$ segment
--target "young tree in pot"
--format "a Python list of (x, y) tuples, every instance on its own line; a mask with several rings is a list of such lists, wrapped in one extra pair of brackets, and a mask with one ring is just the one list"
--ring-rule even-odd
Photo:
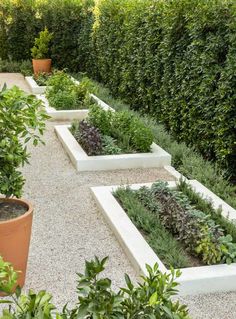
[[(24, 200), (20, 199), (25, 180), (19, 168), (28, 162), (30, 155), (27, 150), (27, 145), (31, 139), (35, 146), (42, 141), (40, 136), (42, 135), (45, 129), (45, 121), (48, 117), (41, 108), (41, 103), (32, 95), (28, 95), (16, 87), (8, 90), (5, 86), (0, 93), (0, 192), (1, 196), (0, 201), (0, 255), (13, 264), (15, 268), (21, 271), (18, 283), (22, 287), (24, 283), (31, 232), (32, 219), (33, 209), (31, 204)], [(5, 199), (2, 195), (6, 195)]]
[(49, 32), (47, 28), (45, 26), (45, 29), (39, 33), (39, 37), (35, 39), (35, 44), (31, 51), (32, 56), (33, 60), (32, 59), (34, 73), (36, 76), (40, 73), (50, 73), (51, 71), (51, 59), (48, 58), (49, 46), (49, 44), (52, 38), (53, 34)]

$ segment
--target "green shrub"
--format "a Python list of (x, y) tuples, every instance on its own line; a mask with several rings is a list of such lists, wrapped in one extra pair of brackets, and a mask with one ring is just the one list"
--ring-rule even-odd
[(95, 12), (95, 21), (93, 37), (97, 56), (95, 62), (98, 67), (92, 75), (101, 80), (110, 88), (113, 94), (119, 94), (135, 109), (144, 112), (149, 112), (162, 121), (177, 141), (185, 141), (188, 145), (192, 145), (207, 158), (215, 160), (234, 175), (236, 171), (236, 157), (235, 104), (235, 96), (232, 89), (235, 85), (235, 64), (233, 56), (235, 55), (235, 39), (234, 35), (236, 10), (233, 1), (213, 0), (171, 0), (163, 1), (141, 0), (107, 0), (98, 2)]
[(31, 59), (31, 49), (34, 44), (34, 40), (38, 34), (46, 25), (49, 31), (53, 33), (53, 37), (50, 47), (50, 56), (53, 60), (54, 65), (61, 69), (66, 67), (73, 71), (78, 71), (80, 67), (83, 69), (93, 63), (92, 52), (93, 44), (91, 34), (93, 19), (92, 9), (93, 0), (47, 0), (43, 1), (33, 0), (1, 0), (0, 5), (0, 58), (5, 59), (11, 59), (17, 61)]
[(47, 28), (45, 26), (45, 29), (39, 33), (39, 35), (36, 39), (35, 37), (35, 42), (33, 47), (31, 50), (31, 54), (34, 60), (35, 59), (44, 59), (49, 58), (48, 53), (49, 55), (49, 44), (53, 36), (53, 34), (49, 32)]
[(133, 119), (133, 120), (130, 127), (131, 143), (135, 148), (136, 149), (141, 152), (148, 152), (150, 151), (150, 147), (153, 141), (154, 137), (152, 132), (150, 128), (146, 127), (144, 123), (138, 118), (137, 117)]
[(50, 78), (51, 74), (46, 73), (42, 72), (40, 73), (38, 73), (36, 77), (35, 74), (33, 77), (36, 82), (39, 86), (46, 86), (47, 84), (48, 79)]
[[(78, 301), (71, 311), (66, 304), (60, 313), (52, 303), (52, 295), (43, 290), (36, 294), (31, 288), (27, 294), (23, 294), (18, 286), (15, 293), (10, 293), (11, 300), (1, 300), (5, 303), (10, 305), (3, 310), (3, 318), (7, 317), (8, 319), (21, 318), (44, 318), (51, 319), (55, 317), (58, 319), (73, 318), (100, 318), (105, 319), (118, 318), (122, 319), (137, 318), (159, 318), (166, 319), (173, 318), (190, 319), (188, 312), (187, 307), (171, 299), (178, 293), (176, 280), (181, 274), (179, 270), (176, 271), (172, 269), (170, 273), (164, 274), (160, 271), (156, 263), (152, 268), (147, 265), (147, 275), (142, 277), (140, 282), (135, 285), (127, 274), (125, 276), (126, 286), (120, 289), (116, 292), (112, 290), (112, 282), (109, 278), (101, 277), (101, 273), (104, 271), (108, 256), (101, 260), (96, 257), (93, 260), (85, 262), (85, 269), (84, 273), (78, 273), (78, 283), (77, 287)], [(3, 291), (9, 293), (8, 286), (13, 287), (16, 282), (16, 274), (11, 265), (4, 262), (0, 255), (0, 288), (4, 287)]]
[(45, 129), (45, 120), (49, 117), (41, 109), (41, 102), (35, 98), (35, 96), (26, 94), (16, 86), (11, 89), (3, 88), (0, 93), (0, 165), (1, 169), (0, 174), (0, 193), (5, 195), (8, 197), (14, 196), (19, 197), (22, 195), (22, 191), (25, 181), (21, 171), (20, 172), (20, 167), (29, 162), (30, 155), (27, 148), (29, 141), (32, 140), (35, 146), (40, 142), (42, 142), (41, 137)]
[(0, 3), (0, 49), (0, 58), (5, 59), (9, 59), (15, 61), (27, 60), (30, 59), (30, 49), (33, 47), (34, 39), (39, 30), (44, 27), (38, 29), (39, 24), (39, 20), (37, 17), (35, 5), (37, 1), (31, 0), (19, 0), (15, 1), (11, 0), (2, 0)]
[[(92, 13), (90, 9), (92, 1), (90, 0), (48, 0), (37, 3), (37, 9), (41, 18), (40, 23), (44, 28), (45, 24), (48, 27), (49, 31), (53, 33), (53, 39), (51, 43), (51, 57), (55, 66), (60, 69), (67, 68), (72, 71), (75, 71), (87, 63), (90, 55), (90, 48), (87, 44), (90, 40), (91, 34), (87, 33), (85, 24), (87, 23), (85, 18), (88, 12), (88, 20)], [(88, 38), (84, 36), (88, 34)]]

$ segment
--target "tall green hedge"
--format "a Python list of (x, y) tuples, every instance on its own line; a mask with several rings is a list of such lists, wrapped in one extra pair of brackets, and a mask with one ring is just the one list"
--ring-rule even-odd
[(182, 140), (198, 149), (206, 158), (216, 160), (236, 175), (236, 34), (236, 3), (232, 0), (101, 0), (96, 9), (96, 19), (93, 37), (96, 47), (97, 57), (96, 62), (99, 72), (98, 76), (115, 94), (119, 94), (136, 109), (151, 113), (160, 121), (164, 123), (166, 127), (177, 140)]
[[(93, 4), (93, 0), (2, 0), (0, 4), (0, 58), (5, 59), (9, 59), (16, 61), (31, 59), (31, 49), (34, 43), (34, 39), (43, 28), (47, 26), (50, 32), (53, 32), (53, 38), (51, 42), (50, 55), (53, 60), (54, 66), (61, 68), (67, 68), (71, 70), (77, 71), (80, 65), (85, 66), (88, 55), (85, 51), (85, 42), (90, 43), (89, 38), (89, 33), (82, 30), (86, 30), (89, 19), (92, 21), (92, 12), (91, 7)], [(90, 33), (92, 27), (88, 28)], [(90, 47), (87, 51), (90, 52)]]

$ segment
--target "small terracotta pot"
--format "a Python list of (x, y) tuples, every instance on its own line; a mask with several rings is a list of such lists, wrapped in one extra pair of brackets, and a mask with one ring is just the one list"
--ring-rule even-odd
[(25, 282), (26, 271), (28, 256), (31, 234), (32, 223), (33, 213), (33, 209), (32, 205), (28, 202), (24, 200), (20, 199), (11, 199), (1, 198), (1, 201), (13, 202), (23, 206), (27, 209), (26, 213), (16, 218), (10, 220), (4, 221), (0, 221), (0, 254), (4, 260), (13, 264), (15, 270), (22, 271), (19, 275), (18, 281), (18, 285), (23, 286)]
[(40, 73), (51, 73), (51, 66), (52, 60), (50, 59), (32, 59), (32, 61), (34, 73), (36, 75)]

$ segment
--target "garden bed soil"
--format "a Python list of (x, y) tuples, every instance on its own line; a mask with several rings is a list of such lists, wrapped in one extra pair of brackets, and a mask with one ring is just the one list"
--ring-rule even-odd
[(19, 217), (27, 212), (27, 208), (14, 202), (10, 202), (2, 200), (0, 200), (0, 222), (10, 220)]

